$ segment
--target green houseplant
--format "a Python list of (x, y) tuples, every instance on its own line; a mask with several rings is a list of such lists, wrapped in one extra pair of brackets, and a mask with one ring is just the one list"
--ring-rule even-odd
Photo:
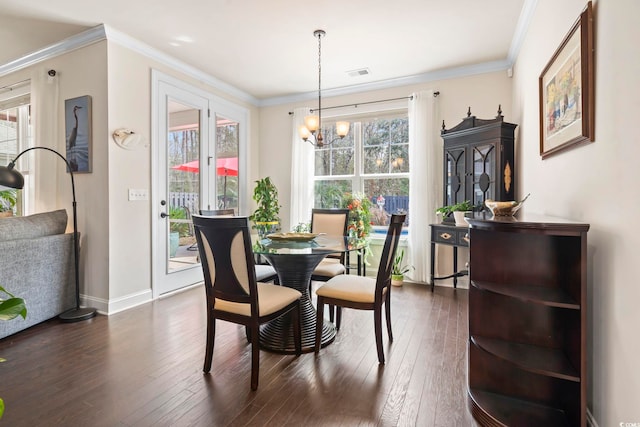
[(0, 217), (7, 216), (12, 216), (15, 205), (17, 201), (17, 190), (13, 189), (8, 189), (0, 191)]
[(393, 261), (391, 275), (392, 285), (397, 286), (402, 286), (405, 274), (415, 268), (404, 263), (404, 249), (399, 249)]
[[(11, 320), (19, 316), (26, 318), (27, 312), (26, 306), (24, 300), (13, 295), (0, 286), (0, 320), (6, 321)], [(0, 420), (4, 412), (4, 402), (0, 397)], [(0, 362), (4, 362), (4, 359), (0, 358)]]
[(248, 218), (254, 222), (253, 228), (257, 230), (260, 238), (264, 238), (268, 234), (276, 231), (279, 227), (280, 220), (279, 215), (280, 205), (278, 199), (278, 192), (277, 188), (269, 176), (256, 181), (256, 185), (254, 189), (253, 199), (258, 204), (256, 209)]
[[(468, 200), (451, 205), (446, 205), (436, 209), (436, 213), (438, 213), (442, 215), (443, 220), (453, 214), (457, 225), (466, 225), (464, 219), (464, 213), (472, 211), (474, 207), (472, 203)], [(460, 212), (462, 215), (456, 215), (455, 212)]]

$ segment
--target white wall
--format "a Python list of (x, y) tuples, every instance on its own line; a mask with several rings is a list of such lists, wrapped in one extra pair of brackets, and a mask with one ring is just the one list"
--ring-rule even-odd
[(640, 312), (637, 307), (640, 296), (636, 267), (640, 230), (632, 225), (633, 219), (640, 217), (640, 181), (636, 175), (640, 156), (640, 139), (634, 129), (640, 107), (640, 49), (638, 45), (640, 34), (636, 21), (640, 13), (640, 2), (634, 0), (594, 1), (596, 60), (596, 101), (596, 142), (541, 160), (539, 153), (538, 76), (586, 5), (584, 0), (540, 0), (514, 69), (514, 113), (516, 122), (520, 124), (520, 149), (517, 160), (522, 193), (532, 192), (524, 208), (528, 212), (539, 212), (590, 223), (588, 256), (589, 292), (588, 322), (589, 408), (599, 426), (617, 426), (623, 423), (640, 423), (640, 368), (638, 364)]

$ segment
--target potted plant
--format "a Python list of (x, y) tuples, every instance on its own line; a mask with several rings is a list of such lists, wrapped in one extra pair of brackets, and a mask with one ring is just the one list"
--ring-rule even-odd
[[(170, 221), (169, 246), (170, 250), (169, 257), (174, 258), (180, 245), (180, 238), (189, 235), (189, 224), (185, 222), (174, 222)], [(175, 206), (171, 206), (169, 209), (169, 219), (187, 219), (187, 212), (183, 207)]]
[(0, 217), (4, 217), (13, 216), (13, 210), (17, 201), (17, 191), (14, 189), (8, 189), (0, 191)]
[[(19, 316), (26, 318), (27, 312), (26, 306), (24, 300), (16, 297), (7, 291), (0, 285), (0, 320), (6, 321), (11, 320)], [(4, 412), (4, 402), (0, 397), (0, 417), (1, 419)], [(9, 297), (7, 299), (3, 299), (4, 294)], [(4, 359), (0, 358), (0, 362), (4, 362)]]
[(399, 249), (397, 252), (392, 265), (391, 277), (392, 281), (391, 284), (395, 286), (403, 286), (404, 275), (413, 269), (414, 267), (403, 263), (404, 257), (404, 249)]
[(264, 178), (256, 181), (256, 185), (254, 189), (253, 199), (258, 205), (256, 210), (249, 217), (254, 223), (253, 228), (257, 230), (260, 238), (264, 238), (268, 234), (278, 230), (280, 221), (279, 212), (280, 206), (278, 200), (278, 189), (268, 176)]
[(453, 214), (454, 219), (456, 225), (461, 225), (466, 226), (467, 224), (464, 219), (465, 213), (473, 210), (474, 206), (469, 200), (465, 200), (465, 201), (457, 203), (453, 205), (446, 205), (436, 209), (436, 213), (438, 213), (442, 215), (443, 220)]

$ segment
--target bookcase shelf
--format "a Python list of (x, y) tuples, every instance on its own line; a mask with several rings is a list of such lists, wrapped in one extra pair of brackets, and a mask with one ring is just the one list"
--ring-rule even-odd
[(473, 414), (479, 424), (487, 426), (586, 426), (586, 312), (587, 232), (590, 225), (542, 217), (528, 217), (488, 219), (479, 215), (469, 220), (470, 250), (469, 272), (471, 284), (469, 292), (469, 396)]

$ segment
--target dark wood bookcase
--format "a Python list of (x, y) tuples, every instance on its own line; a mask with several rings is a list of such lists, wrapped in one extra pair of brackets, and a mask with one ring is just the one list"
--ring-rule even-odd
[(589, 225), (540, 216), (506, 217), (491, 219), (489, 214), (481, 213), (470, 219), (469, 360), (468, 375), (470, 406), (475, 419), (484, 426), (586, 426), (586, 333), (587, 233)]
[(468, 200), (479, 210), (483, 208), (485, 199), (490, 199), (502, 201), (515, 200), (514, 133), (517, 125), (503, 121), (502, 111), (498, 107), (498, 115), (493, 119), (479, 119), (472, 115), (470, 107), (466, 116), (460, 123), (447, 130), (443, 121), (441, 133), (444, 143), (444, 205), (452, 205)]

